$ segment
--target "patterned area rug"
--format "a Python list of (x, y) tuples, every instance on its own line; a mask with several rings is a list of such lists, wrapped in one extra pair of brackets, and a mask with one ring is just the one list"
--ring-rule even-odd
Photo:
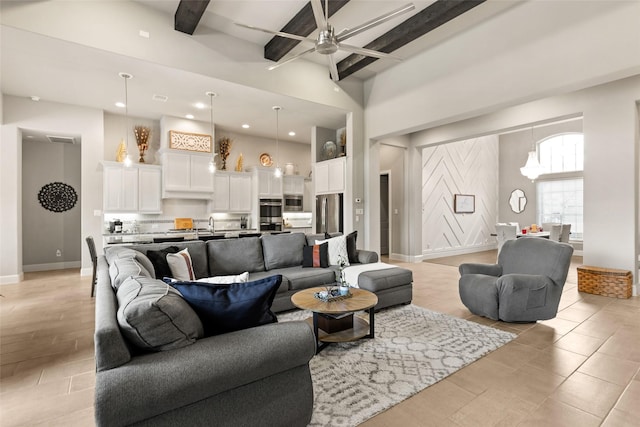
[[(411, 305), (379, 311), (375, 316), (375, 339), (364, 339), (349, 343), (331, 344), (310, 361), (314, 392), (314, 411), (310, 426), (355, 426), (433, 384), (514, 339), (517, 335)], [(278, 315), (279, 321), (301, 320), (311, 316), (307, 310)]]

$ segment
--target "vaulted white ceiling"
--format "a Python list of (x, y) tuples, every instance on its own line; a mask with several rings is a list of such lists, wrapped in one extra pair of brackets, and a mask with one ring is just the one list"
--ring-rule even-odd
[[(226, 94), (214, 100), (214, 120), (219, 126), (255, 135), (274, 138), (275, 130), (272, 105), (282, 105), (280, 139), (310, 143), (312, 125), (333, 128), (344, 127), (346, 112), (322, 105), (216, 79), (204, 75), (125, 56), (3, 25), (1, 43), (1, 93), (22, 97), (38, 96), (43, 100), (72, 104), (101, 109), (116, 114), (124, 113), (113, 104), (124, 97), (124, 82), (116, 76), (123, 70), (135, 76), (129, 83), (129, 115), (157, 119), (164, 115), (182, 117), (186, 114), (193, 114), (196, 120), (209, 121), (209, 100), (204, 92), (211, 90)], [(234, 21), (279, 31), (305, 4), (307, 0), (212, 0), (194, 34), (213, 32), (222, 32), (256, 45), (260, 49), (271, 39), (270, 35), (237, 27)], [(488, 1), (393, 53), (406, 59), (493, 16), (522, 0), (512, 2)], [(360, 24), (407, 3), (410, 0), (352, 0), (329, 20), (337, 30)], [(415, 11), (350, 39), (349, 44), (362, 46), (408, 17), (428, 6), (432, 1), (415, 1)], [(179, 0), (135, 0), (150, 12), (163, 15), (167, 23), (172, 23)], [(348, 78), (352, 80), (364, 80), (394, 65), (395, 61), (379, 60)], [(325, 58), (313, 53), (306, 60), (324, 64)], [(168, 102), (153, 101), (154, 95), (167, 96)], [(298, 134), (292, 138), (285, 135), (284, 130), (293, 130)], [(207, 108), (196, 109), (196, 102), (206, 103)], [(239, 126), (248, 122), (252, 127), (245, 131)], [(268, 78), (266, 67), (270, 61), (265, 60), (264, 78)], [(11, 2), (2, 1), (4, 7)], [(11, 7), (21, 7), (14, 2)]]

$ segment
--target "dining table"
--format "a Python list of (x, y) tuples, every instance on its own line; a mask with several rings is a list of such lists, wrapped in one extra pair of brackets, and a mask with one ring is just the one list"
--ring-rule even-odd
[(524, 233), (518, 232), (516, 235), (517, 238), (526, 237), (533, 237), (544, 238), (549, 239), (550, 235), (550, 232), (547, 232), (543, 231), (541, 232), (530, 232)]

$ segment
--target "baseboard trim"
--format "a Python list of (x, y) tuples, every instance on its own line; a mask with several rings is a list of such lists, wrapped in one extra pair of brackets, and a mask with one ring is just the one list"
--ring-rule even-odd
[(22, 281), (24, 277), (23, 273), (19, 273), (21, 274), (12, 275), (0, 276), (0, 285), (5, 285), (14, 284), (18, 283)]
[(492, 244), (490, 245), (486, 245), (470, 247), (458, 248), (452, 248), (437, 250), (424, 250), (422, 257), (423, 260), (450, 256), (461, 255), (498, 249), (496, 244)]
[(39, 264), (23, 265), (23, 272), (33, 272), (55, 270), (59, 270), (73, 268), (81, 268), (81, 261), (69, 261), (71, 262), (47, 263), (43, 264)]

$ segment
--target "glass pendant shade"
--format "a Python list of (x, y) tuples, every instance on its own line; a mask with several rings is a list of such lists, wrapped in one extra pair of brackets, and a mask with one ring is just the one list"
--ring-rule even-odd
[(537, 159), (537, 155), (535, 151), (530, 151), (528, 154), (528, 158), (525, 166), (520, 168), (521, 174), (534, 181), (541, 173), (541, 167)]

